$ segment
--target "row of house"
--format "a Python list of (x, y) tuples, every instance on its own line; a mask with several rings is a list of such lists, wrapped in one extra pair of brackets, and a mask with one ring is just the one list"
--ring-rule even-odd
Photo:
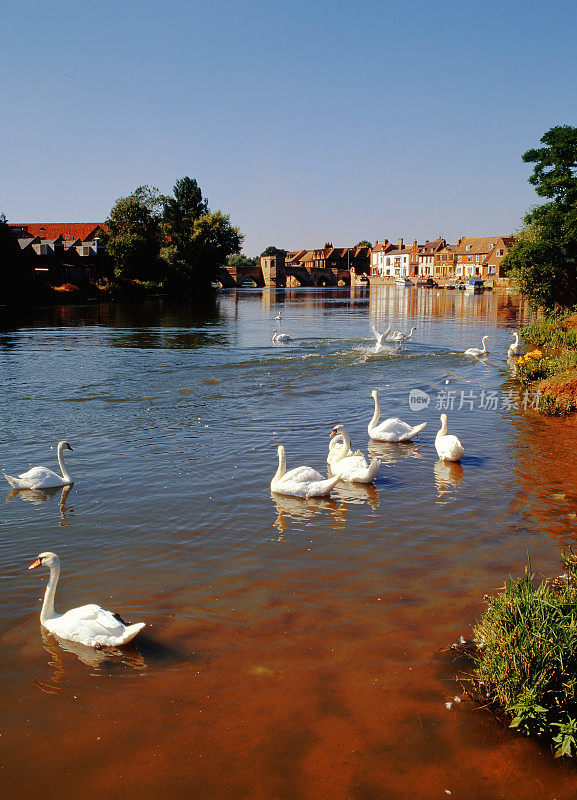
[(105, 223), (90, 223), (10, 223), (9, 225), (17, 240), (24, 263), (34, 272), (43, 274), (46, 281), (53, 284), (66, 281), (83, 282), (101, 276), (109, 270), (109, 260), (101, 240), (106, 230)]
[(332, 242), (325, 242), (324, 248), (313, 250), (303, 250), (289, 251), (286, 256), (285, 261), (286, 266), (294, 268), (304, 267), (310, 270), (353, 270), (360, 274), (369, 270), (371, 248), (365, 246), (338, 248), (333, 247)]
[(500, 263), (515, 244), (515, 236), (494, 236), (492, 237), (461, 237), (456, 244), (449, 244), (442, 236), (432, 242), (427, 240), (424, 244), (418, 244), (416, 239), (411, 246), (405, 246), (403, 238), (398, 239), (397, 246), (385, 239), (382, 243), (376, 241), (370, 255), (370, 276), (408, 278), (416, 276), (437, 279), (462, 279), (478, 276), (484, 278), (505, 276)]

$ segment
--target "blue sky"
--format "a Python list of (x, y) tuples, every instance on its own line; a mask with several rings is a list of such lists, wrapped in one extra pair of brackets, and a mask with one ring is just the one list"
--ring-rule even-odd
[(244, 251), (253, 255), (271, 243), (289, 249), (352, 244), (361, 239), (416, 239), (501, 234), (517, 229), (526, 210), (538, 200), (527, 180), (530, 170), (520, 158), (554, 124), (577, 125), (577, 5), (573, 0), (461, 2), (300, 0), (189, 1), (103, 0), (99, 3), (27, 0), (8, 2), (0, 2), (0, 54), (4, 119), (0, 208), (11, 221), (105, 220), (115, 199), (146, 183), (170, 193), (175, 180), (185, 175), (197, 178), (213, 210), (223, 209), (246, 236)]

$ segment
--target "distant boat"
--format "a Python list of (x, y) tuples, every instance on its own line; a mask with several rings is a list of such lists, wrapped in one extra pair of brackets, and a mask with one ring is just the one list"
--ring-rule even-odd
[(257, 282), (252, 279), (247, 279), (242, 282), (241, 287), (242, 288), (257, 288)]
[(405, 278), (397, 277), (395, 281), (396, 285), (404, 286), (406, 287), (410, 287), (415, 285), (409, 278)]
[(484, 281), (480, 278), (471, 278), (467, 280), (465, 287), (465, 292), (480, 293), (484, 291)]
[(211, 284), (211, 288), (216, 289), (214, 290), (222, 289), (223, 287), (222, 283), (219, 281), (212, 281)]

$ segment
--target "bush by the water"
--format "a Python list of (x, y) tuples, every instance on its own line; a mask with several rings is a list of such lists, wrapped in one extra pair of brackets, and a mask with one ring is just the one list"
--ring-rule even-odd
[(527, 326), (520, 333), (525, 342), (534, 348), (517, 360), (516, 376), (524, 386), (531, 386), (540, 393), (539, 409), (545, 413), (556, 415), (564, 414), (577, 410), (577, 314), (552, 314), (544, 319)]
[(563, 554), (566, 574), (552, 580), (544, 580), (537, 584), (529, 569), (523, 579), (510, 579), (504, 589), (488, 598), (488, 607), (475, 628), (475, 636), (480, 645), (476, 655), (477, 667), (474, 684), (479, 694), (512, 717), (511, 726), (527, 734), (541, 737), (551, 742), (557, 755), (572, 756), (577, 753), (577, 556)]

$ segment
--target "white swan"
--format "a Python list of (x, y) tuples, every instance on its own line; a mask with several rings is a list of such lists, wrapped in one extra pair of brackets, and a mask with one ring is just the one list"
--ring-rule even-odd
[(447, 415), (443, 413), (440, 417), (441, 423), (441, 427), (436, 436), (435, 445), (439, 458), (448, 461), (459, 461), (463, 455), (464, 449), (460, 441), (456, 436), (447, 434)]
[(471, 347), (465, 350), (464, 353), (465, 355), (478, 357), (479, 356), (484, 356), (489, 352), (486, 347), (486, 341), (490, 341), (490, 337), (486, 335), (482, 339), (483, 349)]
[(382, 346), (383, 340), (386, 340), (391, 329), (391, 325), (389, 325), (387, 329), (382, 333), (378, 333), (378, 332), (374, 324), (371, 319), (371, 328), (376, 340), (376, 348), (377, 350)]
[(275, 318), (276, 321), (281, 321), (282, 317), (282, 313), (280, 310), (276, 317)]
[(271, 490), (276, 493), (300, 497), (323, 497), (328, 495), (339, 480), (339, 476), (328, 479), (312, 468), (305, 466), (298, 467), (286, 472), (286, 455), (284, 446), (279, 445), (277, 449), (279, 460), (279, 465), (270, 485)]
[(72, 609), (60, 615), (54, 611), (54, 597), (60, 571), (60, 561), (58, 556), (51, 552), (39, 553), (37, 559), (27, 569), (33, 569), (43, 565), (50, 568), (50, 577), (45, 593), (40, 618), (41, 625), (55, 635), (90, 647), (112, 647), (125, 644), (131, 641), (145, 625), (145, 623), (130, 624), (123, 621), (118, 615), (108, 611), (95, 604), (91, 604)]
[(337, 439), (331, 441), (331, 444), (339, 439), (339, 446), (329, 446), (329, 452), (327, 460), (332, 474), (339, 476), (342, 481), (365, 484), (372, 483), (376, 477), (380, 466), (380, 459), (374, 458), (369, 465), (363, 454), (359, 451), (352, 453), (350, 445), (350, 438), (343, 425), (336, 425), (331, 433), (331, 437), (335, 436)]
[(292, 337), (285, 333), (278, 334), (275, 328), (273, 331), (272, 339), (273, 343), (292, 341)]
[(519, 339), (517, 331), (513, 331), (511, 335), (514, 337), (514, 342), (509, 346), (508, 351), (508, 357), (514, 357), (519, 355)]
[(392, 340), (397, 342), (401, 341), (405, 341), (412, 340), (413, 333), (418, 329), (414, 326), (409, 333), (404, 335), (401, 331), (396, 331), (393, 335)]
[(42, 489), (65, 486), (74, 483), (66, 468), (62, 451), (66, 449), (73, 451), (71, 447), (66, 441), (60, 441), (57, 447), (57, 456), (62, 475), (61, 477), (53, 471), (45, 467), (41, 466), (34, 467), (21, 474), (16, 478), (9, 475), (3, 472), (4, 476), (13, 488), (18, 489)]
[(374, 400), (375, 407), (373, 416), (368, 426), (368, 433), (370, 438), (375, 441), (394, 442), (407, 442), (414, 438), (426, 426), (426, 422), (413, 427), (396, 417), (390, 418), (379, 424), (380, 414), (380, 408), (377, 391), (373, 390), (371, 394)]

